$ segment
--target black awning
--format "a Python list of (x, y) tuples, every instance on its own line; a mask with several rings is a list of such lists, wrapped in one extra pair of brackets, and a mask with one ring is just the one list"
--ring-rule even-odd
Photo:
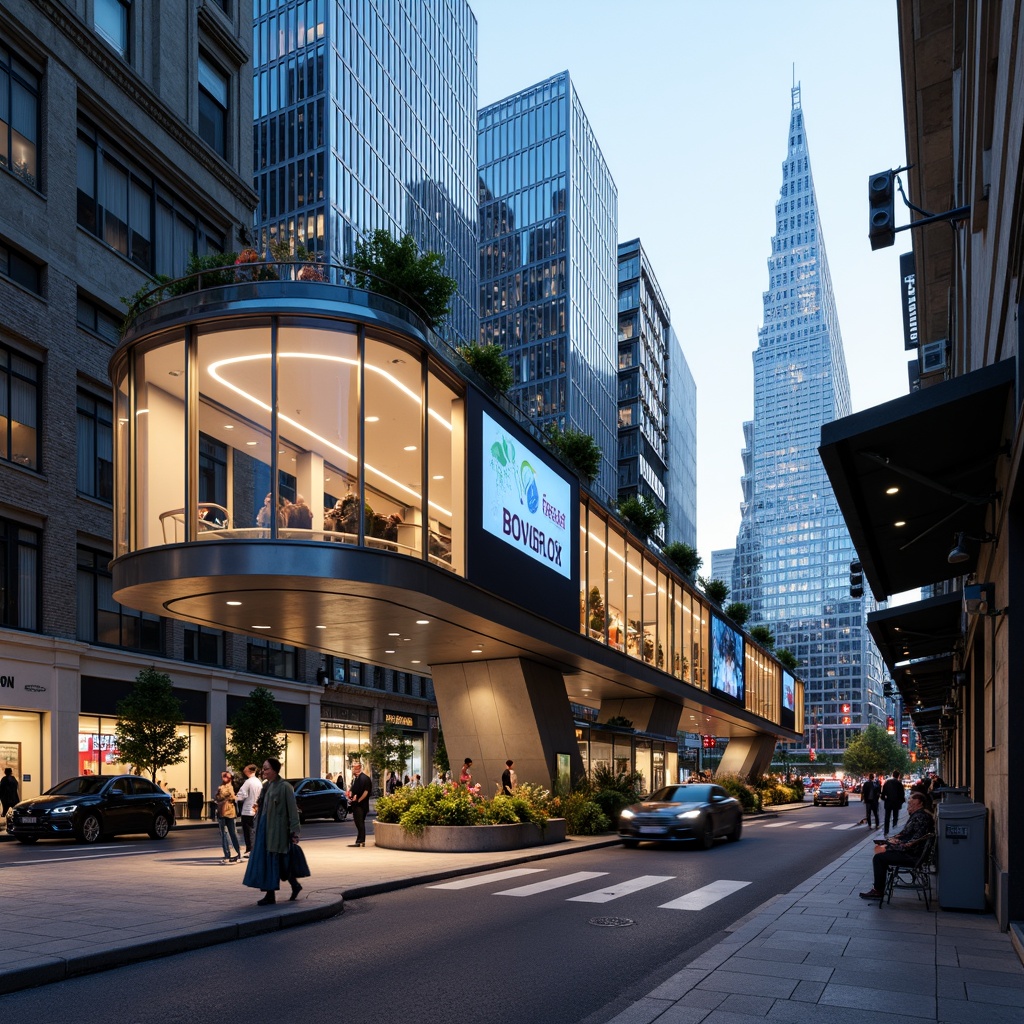
[[(979, 539), (987, 536), (993, 523), (997, 458), (1010, 450), (1006, 430), (1007, 400), (1013, 390), (1016, 361), (1006, 360), (822, 426), (819, 452), (871, 589), (878, 599), (967, 574), (977, 567)], [(951, 564), (947, 558), (960, 532), (965, 534), (968, 559)]]

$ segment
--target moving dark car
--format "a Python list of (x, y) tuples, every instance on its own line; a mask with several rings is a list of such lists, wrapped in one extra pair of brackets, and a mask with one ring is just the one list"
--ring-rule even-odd
[(172, 797), (149, 780), (133, 775), (87, 775), (67, 779), (43, 794), (18, 803), (8, 814), (8, 833), (22, 843), (31, 844), (42, 838), (72, 838), (84, 843), (94, 843), (106, 836), (148, 833), (153, 839), (164, 839), (174, 824)]
[(841, 782), (837, 781), (825, 780), (820, 785), (814, 796), (814, 806), (833, 804), (839, 806), (848, 806), (848, 795)]
[(618, 829), (623, 845), (634, 848), (641, 840), (698, 842), (704, 849), (710, 848), (716, 838), (724, 836), (731, 841), (740, 840), (742, 830), (742, 805), (719, 786), (712, 784), (681, 784), (665, 787), (653, 793), (641, 802), (626, 808), (621, 812)]
[(288, 783), (295, 789), (296, 801), (301, 821), (316, 818), (327, 818), (340, 822), (346, 820), (348, 813), (348, 802), (345, 793), (331, 781), (319, 778), (305, 778), (303, 779), (287, 779)]

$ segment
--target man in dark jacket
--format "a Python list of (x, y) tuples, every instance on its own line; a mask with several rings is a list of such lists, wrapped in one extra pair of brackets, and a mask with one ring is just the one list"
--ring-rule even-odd
[(882, 787), (881, 796), (885, 811), (884, 824), (884, 836), (888, 835), (890, 827), (890, 819), (893, 828), (897, 827), (899, 810), (906, 801), (905, 789), (901, 781), (901, 774), (898, 770), (893, 772), (892, 777), (886, 781)]
[(2, 815), (6, 816), (8, 809), (19, 802), (19, 793), (17, 780), (13, 773), (12, 768), (6, 767), (2, 778), (0, 778), (0, 807), (2, 807)]
[(865, 810), (864, 822), (870, 829), (874, 818), (874, 828), (879, 827), (879, 801), (881, 788), (872, 771), (862, 786), (861, 797)]
[[(873, 889), (859, 894), (863, 899), (880, 899), (883, 895), (888, 867), (892, 865), (911, 866), (915, 864), (922, 853), (922, 843), (934, 833), (934, 820), (925, 808), (923, 794), (913, 792), (908, 803), (909, 818), (903, 830), (890, 841), (876, 843), (872, 862), (873, 876)], [(898, 773), (894, 773), (894, 777), (898, 781)]]

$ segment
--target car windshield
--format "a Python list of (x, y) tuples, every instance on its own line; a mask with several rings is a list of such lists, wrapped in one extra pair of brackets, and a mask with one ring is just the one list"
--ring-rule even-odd
[(823, 782), (821, 785), (821, 790), (835, 791), (839, 791), (841, 788), (841, 784), (837, 782)]
[(88, 795), (98, 793), (106, 784), (109, 780), (109, 776), (82, 776), (66, 780), (47, 791), (46, 795), (58, 795), (69, 796)]
[(652, 802), (705, 802), (709, 799), (711, 787), (707, 785), (682, 785), (665, 787), (653, 793), (645, 799)]

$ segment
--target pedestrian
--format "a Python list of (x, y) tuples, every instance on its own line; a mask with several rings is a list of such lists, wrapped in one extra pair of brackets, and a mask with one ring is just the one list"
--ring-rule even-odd
[[(872, 862), (873, 876), (873, 888), (858, 895), (865, 899), (881, 899), (884, 893), (888, 866), (911, 866), (915, 864), (921, 851), (919, 844), (934, 834), (934, 820), (925, 805), (925, 795), (919, 792), (912, 792), (908, 802), (909, 818), (902, 831), (891, 840), (876, 843)], [(894, 771), (894, 778), (898, 779), (899, 773)]]
[(879, 827), (879, 800), (881, 792), (881, 787), (875, 777), (875, 773), (869, 772), (867, 780), (862, 784), (861, 799), (864, 805), (865, 813), (863, 821), (870, 829), (872, 818), (874, 818), (874, 828)]
[(881, 796), (885, 812), (884, 821), (884, 835), (888, 836), (890, 828), (890, 819), (893, 830), (897, 827), (899, 810), (906, 801), (906, 795), (904, 787), (901, 781), (901, 773), (896, 769), (882, 787)]
[(17, 779), (14, 775), (11, 767), (5, 767), (3, 776), (0, 780), (0, 808), (2, 808), (2, 816), (6, 817), (9, 808), (18, 803), (20, 798)]
[(352, 764), (350, 786), (347, 792), (349, 803), (357, 830), (356, 841), (350, 846), (359, 847), (365, 847), (365, 821), (369, 806), (369, 799), (372, 786), (371, 779), (362, 772), (362, 763), (357, 761)]
[(411, 788), (422, 788), (423, 785), (421, 775), (420, 773), (414, 773), (411, 779), (409, 784)]
[(327, 772), (325, 776), (326, 781), (333, 782), (334, 780), (333, 774), (331, 772)]
[(282, 878), (287, 880), (291, 887), (290, 901), (294, 901), (303, 887), (298, 882), (289, 854), (292, 845), (298, 843), (300, 828), (299, 816), (293, 787), (280, 776), (280, 761), (275, 758), (266, 758), (262, 771), (266, 784), (260, 796), (256, 830), (252, 851), (243, 880), (243, 885), (263, 890), (265, 896), (256, 903), (262, 906), (274, 904)]
[(510, 759), (505, 761), (506, 767), (502, 774), (501, 779), (502, 794), (511, 796), (515, 787), (516, 781), (515, 774), (513, 769), (514, 761)]
[[(217, 818), (224, 855), (223, 864), (236, 863), (242, 858), (236, 831), (236, 794), (232, 782), (232, 775), (228, 770), (221, 774), (221, 784), (214, 796), (217, 812)], [(232, 844), (235, 852), (233, 857), (230, 851)]]
[(469, 789), (472, 784), (472, 777), (470, 770), (473, 763), (472, 759), (468, 757), (464, 759), (464, 763), (460, 771), (459, 780), (459, 784)]
[(398, 781), (394, 771), (389, 770), (386, 777), (385, 784), (385, 791), (386, 795), (393, 795), (398, 785)]
[(240, 811), (245, 849), (245, 856), (249, 857), (252, 849), (254, 822), (262, 789), (262, 784), (256, 773), (256, 765), (250, 764), (243, 769), (244, 780), (236, 795), (240, 805)]

